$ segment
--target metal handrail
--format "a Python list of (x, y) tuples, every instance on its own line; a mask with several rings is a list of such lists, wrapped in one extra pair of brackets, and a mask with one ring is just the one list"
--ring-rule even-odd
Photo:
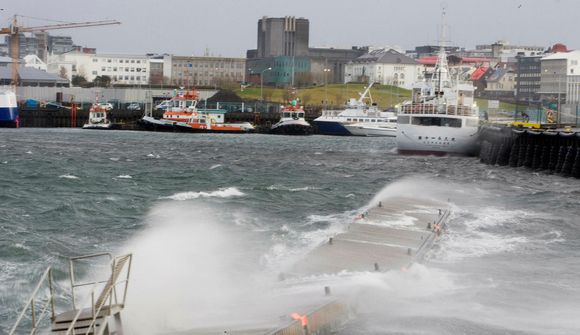
[[(32, 328), (30, 334), (35, 334), (40, 323), (44, 318), (49, 308), (50, 308), (51, 312), (51, 318), (53, 321), (55, 317), (54, 298), (54, 293), (52, 285), (53, 281), (52, 276), (52, 270), (49, 266), (45, 271), (38, 283), (30, 298), (27, 303), (24, 307), (13, 327), (9, 333), (9, 335), (13, 335), (23, 319), (27, 311), (30, 307), (31, 312)], [(48, 280), (49, 296), (49, 300), (42, 306), (40, 314), (37, 317), (34, 304), (35, 298), (43, 283)]]
[(102, 283), (107, 281), (92, 282), (80, 283), (76, 283), (75, 276), (74, 266), (75, 262), (79, 260), (107, 256), (108, 256), (110, 261), (114, 258), (111, 253), (106, 252), (104, 253), (99, 253), (87, 255), (73, 257), (69, 258), (69, 264), (70, 278), (71, 286), (72, 306), (73, 310), (76, 310), (76, 301), (75, 288), (83, 286), (92, 285), (96, 283)]
[(457, 105), (442, 105), (444, 110), (439, 110), (439, 105), (434, 104), (416, 103), (412, 103), (401, 106), (401, 110), (399, 115), (419, 114), (440, 114), (462, 116), (477, 116), (478, 114), (471, 106)]
[[(118, 304), (119, 302), (117, 295), (117, 291), (116, 287), (121, 284), (125, 284), (124, 289), (123, 297), (121, 305), (124, 306), (127, 294), (128, 284), (132, 260), (132, 254), (126, 254), (126, 255), (115, 257), (111, 262), (111, 274), (107, 281), (94, 282), (85, 306), (90, 302), (91, 313), (92, 319), (85, 333), (89, 333), (91, 330), (95, 330), (97, 318), (104, 307), (111, 307), (113, 303)], [(71, 322), (67, 330), (66, 335), (74, 335), (75, 333), (74, 329), (79, 318), (83, 311), (83, 308), (79, 308), (75, 316)], [(97, 299), (95, 301), (95, 293), (98, 284), (103, 282), (107, 283)], [(118, 280), (118, 277), (126, 267), (125, 279)], [(101, 256), (104, 254), (99, 254), (97, 255), (93, 255), (93, 257)], [(83, 257), (87, 259), (91, 257)], [(116, 267), (120, 264), (120, 268)], [(86, 283), (82, 285), (88, 285)], [(106, 302), (108, 299), (108, 305)]]

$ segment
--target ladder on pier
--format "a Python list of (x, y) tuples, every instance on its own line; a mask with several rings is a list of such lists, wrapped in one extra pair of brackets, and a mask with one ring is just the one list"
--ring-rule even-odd
[[(115, 257), (108, 253), (101, 253), (86, 256), (74, 257), (69, 259), (71, 293), (71, 304), (61, 312), (57, 312), (55, 288), (53, 277), (53, 270), (50, 266), (44, 273), (9, 334), (30, 333), (28, 334), (46, 333), (58, 335), (122, 335), (121, 311), (124, 307), (126, 298), (132, 259), (132, 253)], [(80, 282), (75, 279), (77, 269), (81, 266), (85, 267), (106, 256), (110, 262), (103, 280)], [(77, 307), (77, 291), (89, 288), (85, 304)], [(26, 315), (30, 318), (28, 322), (24, 322)]]

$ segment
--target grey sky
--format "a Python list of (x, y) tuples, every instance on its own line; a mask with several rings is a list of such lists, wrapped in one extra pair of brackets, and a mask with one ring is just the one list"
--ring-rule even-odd
[[(244, 57), (245, 51), (256, 47), (257, 20), (263, 16), (277, 17), (291, 15), (308, 18), (310, 22), (310, 45), (324, 47), (349, 47), (355, 45), (396, 45), (408, 49), (420, 44), (437, 43), (441, 1), (427, 0), (286, 0), (192, 0), (188, 1), (170, 0), (20, 0), (2, 4), (0, 19), (2, 26), (8, 26), (11, 15), (15, 13), (23, 15), (71, 22), (113, 19), (121, 21), (122, 25), (116, 26), (55, 30), (52, 34), (71, 35), (77, 44), (97, 48), (99, 53), (131, 53), (164, 52), (182, 55), (202, 55), (207, 47), (213, 55)], [(446, 0), (451, 44), (472, 48), (477, 44), (488, 44), (501, 39), (517, 44), (548, 46), (560, 41), (573, 49), (580, 47), (580, 0)], [(27, 26), (49, 24), (49, 22), (23, 18), (22, 23)]]

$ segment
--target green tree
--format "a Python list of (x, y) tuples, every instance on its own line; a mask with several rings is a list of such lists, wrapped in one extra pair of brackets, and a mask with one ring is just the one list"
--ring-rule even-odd
[(88, 82), (87, 81), (85, 77), (81, 75), (73, 75), (72, 77), (71, 84), (74, 86), (79, 86), (83, 87), (87, 85)]
[(94, 86), (99, 87), (109, 87), (111, 83), (111, 77), (106, 75), (101, 75), (103, 76), (97, 76), (93, 81)]

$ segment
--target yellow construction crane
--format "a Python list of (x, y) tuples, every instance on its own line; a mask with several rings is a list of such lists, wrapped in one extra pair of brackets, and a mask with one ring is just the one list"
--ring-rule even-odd
[(19, 33), (32, 32), (40, 32), (48, 30), (64, 29), (97, 26), (120, 24), (120, 22), (115, 20), (108, 20), (87, 22), (69, 23), (56, 24), (30, 27), (19, 26), (17, 20), (18, 15), (14, 15), (12, 23), (9, 28), (0, 28), (0, 34), (9, 35), (10, 37), (10, 44), (12, 63), (12, 80), (11, 84), (17, 88), (19, 76), (18, 74), (19, 50)]

